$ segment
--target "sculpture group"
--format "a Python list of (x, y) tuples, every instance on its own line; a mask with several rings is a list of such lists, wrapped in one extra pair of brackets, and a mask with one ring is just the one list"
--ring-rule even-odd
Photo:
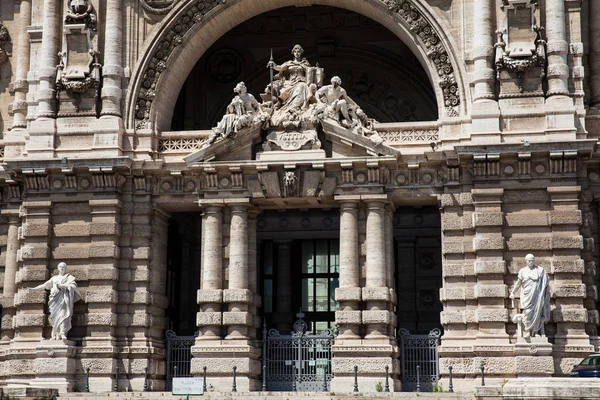
[[(261, 96), (263, 101), (260, 105), (252, 94), (247, 93), (244, 82), (238, 83), (234, 90), (237, 94), (228, 106), (225, 114), (203, 147), (224, 139), (234, 137), (237, 132), (244, 128), (255, 126), (259, 126), (270, 131), (266, 142), (263, 146), (265, 150), (272, 150), (271, 146), (275, 146), (282, 150), (297, 150), (306, 146), (310, 148), (320, 148), (320, 143), (317, 137), (317, 126), (320, 121), (327, 119), (356, 134), (372, 137), (374, 143), (379, 144), (378, 137), (372, 129), (373, 121), (369, 119), (360, 107), (348, 95), (342, 84), (341, 78), (337, 76), (332, 77), (330, 85), (324, 85), (324, 70), (318, 66), (313, 66), (303, 57), (304, 49), (299, 45), (295, 45), (292, 50), (293, 59), (278, 66), (271, 58), (267, 66), (271, 72), (271, 81)], [(281, 138), (294, 138), (286, 142)]]

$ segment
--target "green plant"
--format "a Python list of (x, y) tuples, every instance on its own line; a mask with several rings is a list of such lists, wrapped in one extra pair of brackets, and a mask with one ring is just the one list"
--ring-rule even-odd
[(379, 381), (375, 384), (375, 388), (377, 392), (382, 392), (383, 390), (383, 385), (381, 381)]
[(444, 392), (443, 386), (441, 382), (437, 383), (437, 382), (432, 385), (433, 391), (434, 392), (440, 392), (438, 393)]
[(501, 387), (503, 387), (507, 384), (505, 383), (508, 383), (508, 379), (503, 379), (501, 383), (500, 384)]

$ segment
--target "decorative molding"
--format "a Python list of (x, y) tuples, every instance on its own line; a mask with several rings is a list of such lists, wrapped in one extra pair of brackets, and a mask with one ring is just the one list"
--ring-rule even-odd
[(180, 152), (191, 152), (195, 151), (200, 150), (207, 139), (205, 138), (177, 138), (173, 139), (163, 139), (159, 141), (158, 151), (161, 152), (175, 151)]
[(171, 11), (178, 2), (180, 0), (140, 0), (140, 4), (145, 11), (150, 14), (164, 15)]
[(427, 54), (434, 64), (437, 70), (439, 79), (438, 83), (441, 88), (443, 93), (445, 110), (448, 117), (455, 117), (459, 115), (460, 93), (454, 74), (454, 70), (448, 54), (448, 51), (442, 43), (440, 38), (431, 24), (413, 4), (413, 0), (381, 0), (386, 4), (390, 11), (397, 13), (409, 26), (410, 31), (419, 38), (427, 50)]
[(439, 141), (439, 133), (438, 129), (410, 129), (405, 130), (400, 129), (387, 131), (378, 131), (379, 134), (384, 141), (384, 142), (409, 143), (421, 142), (426, 143)]
[(150, 128), (150, 111), (153, 101), (156, 96), (156, 90), (159, 79), (161, 75), (167, 68), (169, 59), (175, 48), (179, 46), (183, 43), (185, 35), (190, 31), (192, 27), (202, 20), (206, 14), (219, 5), (224, 3), (226, 0), (194, 0), (186, 13), (182, 13), (163, 36), (159, 43), (156, 47), (147, 66), (146, 66), (142, 75), (142, 81), (140, 90), (136, 97), (135, 114), (135, 129), (146, 129)]

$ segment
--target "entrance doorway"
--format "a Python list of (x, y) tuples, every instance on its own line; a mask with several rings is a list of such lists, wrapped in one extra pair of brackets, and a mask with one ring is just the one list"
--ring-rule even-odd
[[(266, 240), (262, 242), (263, 290), (264, 314), (266, 321), (283, 329), (292, 328), (291, 324), (294, 311), (302, 311), (307, 327), (307, 332), (315, 334), (334, 327), (336, 303), (334, 293), (339, 284), (339, 239), (301, 239), (290, 241), (282, 241)], [(281, 252), (290, 251), (291, 257), (289, 265), (281, 265)], [(289, 276), (291, 285), (281, 287), (276, 284)], [(291, 292), (291, 302), (285, 299)], [(289, 268), (289, 271), (283, 271), (282, 268)], [(291, 315), (279, 315), (283, 312)], [(280, 301), (285, 302), (281, 308)]]
[(336, 303), (334, 293), (339, 284), (339, 210), (288, 210), (284, 211), (265, 211), (258, 220), (260, 280), (262, 289), (263, 315), (266, 326), (264, 356), (267, 389), (271, 391), (327, 391), (332, 377), (331, 360), (331, 347), (334, 341), (334, 331)]

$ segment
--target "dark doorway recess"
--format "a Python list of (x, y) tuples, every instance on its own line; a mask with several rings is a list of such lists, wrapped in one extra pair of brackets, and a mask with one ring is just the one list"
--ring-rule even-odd
[(237, 82), (244, 81), (249, 91), (258, 98), (268, 84), (269, 76), (266, 66), (272, 48), (276, 62), (281, 63), (290, 59), (292, 46), (301, 44), (305, 50), (305, 56), (312, 65), (318, 64), (325, 69), (327, 82), (335, 75), (340, 76), (348, 93), (369, 116), (380, 122), (424, 121), (437, 120), (438, 116), (435, 94), (428, 77), (422, 66), (408, 47), (389, 30), (376, 22), (362, 15), (343, 9), (325, 6), (286, 7), (257, 16), (235, 27), (212, 45), (200, 59), (188, 77), (177, 102), (172, 123), (172, 130), (193, 130), (208, 129), (215, 126), (233, 96), (233, 89)]

